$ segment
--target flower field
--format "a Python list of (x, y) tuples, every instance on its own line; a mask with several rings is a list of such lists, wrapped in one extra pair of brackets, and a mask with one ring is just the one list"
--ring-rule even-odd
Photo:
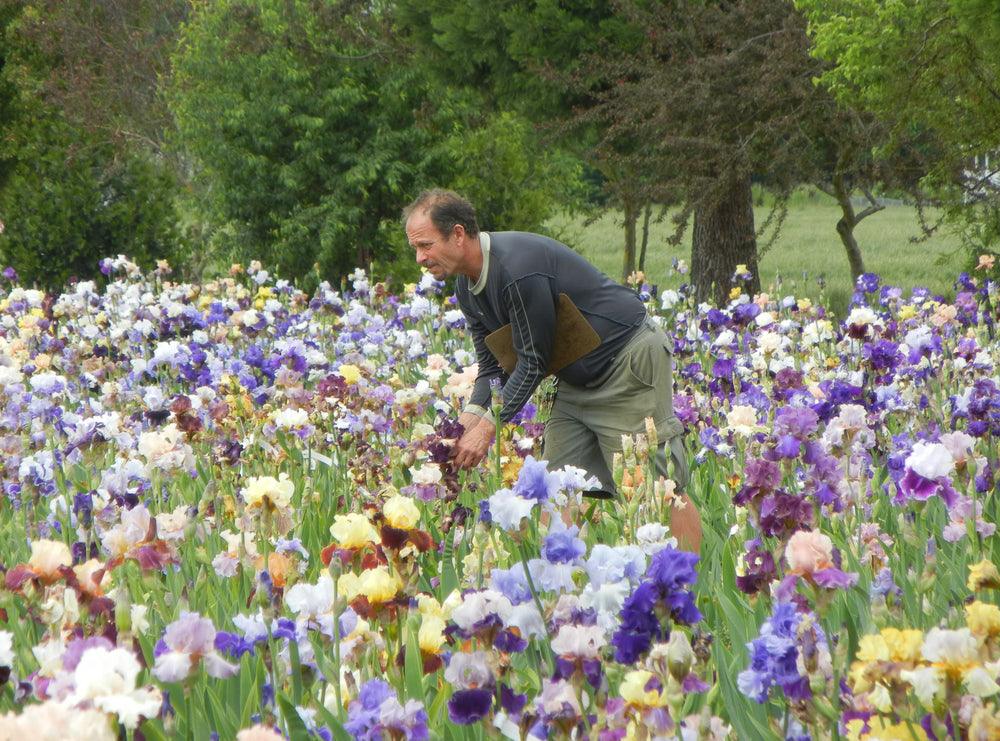
[(620, 500), (586, 500), (587, 475), (578, 469), (548, 470), (540, 451), (549, 385), (501, 436), (481, 471), (456, 473), (449, 465), (449, 443), (461, 432), (454, 420), (475, 378), (475, 360), (460, 311), (430, 276), (396, 296), (358, 270), (350, 281), (306, 295), (254, 264), (200, 285), (172, 282), (168, 265), (146, 274), (122, 257), (102, 262), (105, 281), (76, 283), (57, 297), (21, 287), (8, 269), (0, 296), (0, 442), (4, 496), (0, 501), (0, 739), (476, 739), (495, 738), (694, 739), (1000, 739), (1000, 546), (997, 538), (1000, 405), (992, 264), (958, 278), (954, 303), (881, 285), (876, 275), (863, 275), (845, 321), (795, 297), (737, 296), (725, 307), (697, 306), (682, 293), (639, 291), (675, 342), (675, 409), (685, 426), (692, 467), (690, 493), (702, 511), (705, 532), (700, 556), (677, 549), (667, 522), (674, 485), (651, 476), (655, 431), (628, 441), (615, 469)]

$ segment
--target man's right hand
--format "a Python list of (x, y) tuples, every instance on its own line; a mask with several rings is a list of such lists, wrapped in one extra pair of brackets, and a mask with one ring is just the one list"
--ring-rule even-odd
[(462, 412), (458, 418), (458, 423), (462, 425), (463, 429), (463, 432), (467, 432), (478, 425), (484, 419), (480, 416), (469, 412)]
[(469, 469), (479, 465), (488, 453), (495, 436), (495, 425), (488, 419), (464, 412), (458, 419), (465, 429), (464, 433), (455, 444), (452, 450), (452, 459), (455, 466), (460, 469)]

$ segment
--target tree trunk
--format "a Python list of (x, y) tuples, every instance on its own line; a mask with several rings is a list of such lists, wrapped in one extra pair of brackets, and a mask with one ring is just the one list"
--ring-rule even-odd
[(852, 285), (856, 285), (858, 279), (865, 271), (862, 255), (858, 244), (853, 234), (853, 229), (854, 225), (853, 221), (846, 219), (842, 217), (837, 224), (836, 229), (846, 250), (852, 277)]
[(625, 225), (625, 243), (624, 248), (622, 281), (626, 281), (629, 275), (636, 270), (636, 226), (639, 214), (639, 210), (634, 200), (630, 197), (626, 197), (623, 201)]
[(758, 260), (750, 178), (746, 177), (729, 182), (719, 198), (695, 209), (692, 246), (691, 273), (697, 301), (716, 301), (720, 306), (728, 301), (730, 292), (733, 287), (732, 277), (738, 265), (745, 265), (753, 277), (740, 287), (754, 295), (760, 291)]
[(836, 226), (836, 230), (846, 250), (852, 276), (852, 285), (856, 286), (858, 278), (865, 272), (862, 255), (858, 244), (853, 234), (853, 230), (860, 220), (856, 216), (850, 198), (850, 189), (845, 187), (843, 175), (838, 173), (833, 176), (833, 186), (834, 196), (841, 208), (842, 215)]
[(644, 209), (643, 216), (643, 222), (641, 244), (638, 263), (638, 270), (645, 271), (645, 266), (649, 234), (649, 229), (652, 207), (652, 203), (647, 203)]

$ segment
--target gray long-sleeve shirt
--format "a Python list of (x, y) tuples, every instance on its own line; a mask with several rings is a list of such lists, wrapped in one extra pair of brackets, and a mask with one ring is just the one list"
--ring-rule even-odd
[[(551, 238), (524, 232), (495, 232), (484, 235), (489, 246), (484, 265), (485, 274), (474, 287), (464, 275), (457, 278), (456, 297), (473, 335), (479, 369), (470, 405), (487, 409), (490, 404), (490, 382), (497, 378), (503, 383), (501, 421), (506, 422), (515, 416), (529, 399), (546, 374), (555, 335), (555, 314), (559, 293), (566, 293), (602, 339), (599, 347), (557, 373), (558, 380), (577, 386), (586, 386), (601, 375), (646, 316), (645, 307), (633, 291), (607, 277), (570, 248)], [(509, 379), (485, 344), (485, 336), (507, 324), (511, 324), (517, 364)]]

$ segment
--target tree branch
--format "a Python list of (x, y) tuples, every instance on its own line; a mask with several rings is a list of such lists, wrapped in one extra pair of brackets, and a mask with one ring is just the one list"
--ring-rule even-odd
[(825, 194), (833, 198), (836, 198), (836, 194), (834, 193), (833, 189), (830, 185), (823, 182), (816, 182), (815, 185), (816, 188)]

